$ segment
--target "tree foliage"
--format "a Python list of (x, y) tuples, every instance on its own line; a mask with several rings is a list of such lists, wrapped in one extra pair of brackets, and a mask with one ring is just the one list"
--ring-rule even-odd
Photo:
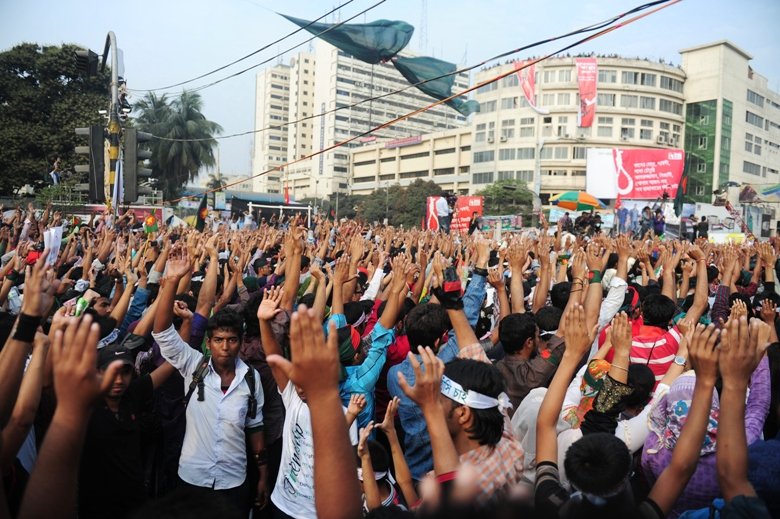
[(62, 169), (67, 177), (75, 164), (83, 163), (84, 159), (75, 155), (74, 146), (87, 144), (85, 137), (75, 135), (75, 128), (104, 123), (97, 110), (110, 108), (109, 70), (90, 78), (81, 76), (77, 70), (75, 57), (76, 45), (40, 46), (34, 43), (23, 43), (0, 54), (0, 175), (0, 193), (8, 195), (26, 184), (45, 185), (48, 181), (48, 174), (56, 157), (62, 158)]
[(525, 182), (513, 180), (502, 180), (489, 185), (474, 195), (484, 196), (484, 214), (487, 215), (531, 214), (533, 210), (533, 201), (534, 195), (527, 187)]
[[(169, 200), (177, 198), (183, 186), (188, 182), (195, 179), (202, 167), (211, 167), (215, 165), (214, 149), (217, 144), (214, 136), (222, 132), (222, 127), (218, 124), (208, 120), (202, 112), (203, 104), (199, 94), (185, 90), (178, 97), (170, 98), (166, 95), (158, 96), (150, 92), (134, 106), (140, 113), (134, 122), (140, 130), (151, 133), (159, 138), (153, 140), (150, 146), (152, 153), (151, 163), (152, 177), (158, 179), (165, 199)], [(169, 139), (192, 139), (187, 141)]]

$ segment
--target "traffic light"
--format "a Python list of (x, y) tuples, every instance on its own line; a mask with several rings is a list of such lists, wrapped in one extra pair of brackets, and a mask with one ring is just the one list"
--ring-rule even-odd
[(78, 135), (84, 135), (89, 137), (89, 146), (76, 146), (75, 150), (77, 154), (84, 154), (89, 156), (89, 165), (76, 165), (74, 169), (78, 173), (88, 173), (88, 186), (89, 200), (92, 202), (101, 203), (105, 202), (105, 163), (104, 159), (105, 139), (105, 129), (100, 125), (93, 125), (87, 128), (76, 128), (74, 132)]
[(122, 174), (123, 178), (123, 203), (132, 203), (136, 202), (140, 194), (151, 194), (151, 188), (138, 185), (144, 183), (152, 173), (151, 169), (140, 167), (138, 162), (151, 158), (152, 154), (149, 150), (143, 147), (138, 147), (143, 143), (148, 142), (152, 137), (151, 133), (141, 132), (134, 128), (126, 128), (124, 131), (124, 155), (123, 170)]
[(80, 49), (75, 52), (77, 71), (87, 77), (89, 77), (97, 75), (98, 67), (98, 55), (92, 51), (87, 49)]

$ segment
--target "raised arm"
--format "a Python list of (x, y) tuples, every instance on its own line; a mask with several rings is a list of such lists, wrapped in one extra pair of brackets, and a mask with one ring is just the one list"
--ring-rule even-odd
[[(258, 308), (258, 317), (263, 348), (267, 356), (276, 355), (280, 357), (284, 357), (282, 350), (275, 336), (270, 323), (279, 312), (283, 311), (279, 308), (283, 295), (281, 287), (275, 287), (266, 291), (262, 301)], [(289, 383), (289, 379), (285, 370), (281, 369), (277, 366), (271, 365), (272, 370), (272, 374), (280, 391), (283, 391)]]
[(696, 261), (697, 275), (697, 279), (693, 303), (687, 314), (694, 323), (698, 321), (704, 313), (707, 307), (709, 291), (706, 261), (704, 257), (704, 253), (697, 247), (692, 247), (689, 252), (689, 256)]
[(196, 313), (204, 317), (208, 318), (211, 314), (215, 301), (219, 270), (219, 261), (218, 252), (216, 246), (217, 235), (212, 235), (206, 242), (204, 247), (206, 252), (209, 256), (209, 262), (204, 279), (199, 292), (196, 307)]
[(690, 360), (696, 373), (694, 392), (691, 405), (685, 424), (676, 445), (669, 465), (665, 468), (652, 488), (648, 497), (663, 511), (664, 516), (668, 514), (685, 488), (698, 463), (700, 447), (704, 438), (711, 405), (712, 393), (718, 373), (718, 350), (715, 343), (721, 333), (712, 325), (705, 327), (699, 324), (694, 333), (689, 349)]
[(294, 305), (300, 281), (301, 258), (303, 251), (303, 247), (302, 236), (305, 231), (301, 228), (295, 228), (292, 224), (285, 241), (285, 262), (286, 266), (285, 271), (285, 280), (283, 290), (283, 298), (281, 304), (281, 308), (291, 311)]

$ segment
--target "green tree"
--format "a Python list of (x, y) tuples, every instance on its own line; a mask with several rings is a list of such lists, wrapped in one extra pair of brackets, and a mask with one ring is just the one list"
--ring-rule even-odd
[(215, 173), (210, 173), (208, 180), (206, 184), (206, 188), (210, 190), (214, 190), (224, 188), (227, 184), (220, 172)]
[(484, 215), (502, 215), (519, 214), (530, 215), (533, 210), (533, 194), (527, 187), (527, 183), (514, 180), (503, 180), (491, 184), (475, 194), (484, 197)]
[(75, 155), (74, 146), (88, 144), (83, 137), (75, 135), (74, 128), (104, 123), (97, 110), (108, 109), (110, 101), (108, 70), (90, 78), (84, 77), (77, 72), (75, 56), (76, 47), (72, 45), (54, 46), (40, 46), (34, 43), (23, 43), (0, 54), (0, 166), (0, 193), (8, 195), (26, 184), (41, 186), (48, 182), (48, 174), (56, 157), (62, 158), (62, 170), (66, 178), (72, 177), (73, 166), (84, 161)]
[(164, 95), (159, 97), (150, 92), (135, 107), (141, 111), (135, 122), (139, 129), (153, 134), (158, 137), (151, 146), (153, 177), (158, 178), (165, 199), (169, 200), (177, 198), (183, 186), (188, 182), (196, 178), (201, 167), (211, 167), (215, 165), (214, 149), (216, 145), (215, 135), (221, 133), (222, 127), (218, 124), (208, 120), (202, 112), (203, 104), (199, 94), (185, 90), (177, 97), (170, 100)]
[(390, 224), (396, 226), (402, 225), (407, 228), (414, 226), (419, 227), (425, 214), (426, 206), (426, 200), (428, 196), (439, 196), (443, 194), (442, 189), (432, 181), (425, 181), (421, 179), (417, 179), (405, 188), (397, 184), (381, 188), (362, 198), (357, 204), (358, 210), (356, 215), (368, 222), (383, 221), (386, 216)]

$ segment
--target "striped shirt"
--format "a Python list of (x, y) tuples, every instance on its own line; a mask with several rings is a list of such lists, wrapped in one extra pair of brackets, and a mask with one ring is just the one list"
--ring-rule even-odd
[[(630, 352), (630, 363), (647, 365), (655, 375), (656, 386), (666, 373), (676, 357), (681, 337), (681, 333), (676, 326), (668, 330), (653, 326), (644, 325), (640, 317), (632, 322), (632, 346)], [(614, 354), (610, 350), (605, 359), (611, 362)]]

